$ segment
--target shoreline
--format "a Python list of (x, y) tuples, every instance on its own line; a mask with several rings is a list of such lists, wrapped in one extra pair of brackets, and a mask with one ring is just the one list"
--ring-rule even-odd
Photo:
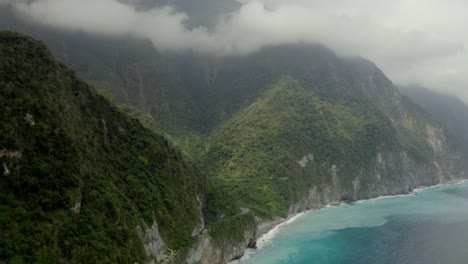
[[(247, 257), (249, 252), (254, 252), (260, 249), (267, 243), (273, 239), (282, 227), (294, 222), (298, 219), (309, 213), (318, 211), (332, 207), (335, 207), (345, 205), (350, 205), (364, 202), (374, 200), (415, 195), (418, 193), (428, 189), (443, 187), (444, 186), (461, 184), (465, 183), (466, 179), (458, 179), (460, 180), (455, 180), (430, 186), (420, 186), (405, 194), (389, 195), (384, 195), (372, 198), (359, 200), (349, 203), (340, 202), (338, 205), (336, 202), (331, 202), (322, 207), (318, 209), (312, 209), (301, 212), (291, 216), (287, 218), (278, 218), (273, 220), (269, 222), (263, 222), (258, 225), (259, 232), (259, 236), (257, 239), (257, 249), (246, 248), (243, 256), (239, 259), (228, 262), (228, 264), (233, 264), (240, 263)], [(264, 225), (263, 227), (259, 227), (262, 225)]]

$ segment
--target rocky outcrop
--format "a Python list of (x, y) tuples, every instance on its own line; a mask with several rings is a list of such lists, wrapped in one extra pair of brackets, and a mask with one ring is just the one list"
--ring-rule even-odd
[(312, 154), (307, 154), (309, 155), (306, 155), (300, 160), (296, 162), (303, 168), (307, 166), (306, 165), (310, 162), (314, 160), (314, 155)]
[(8, 175), (14, 170), (18, 168), (15, 168), (17, 162), (22, 156), (22, 152), (16, 150), (0, 149), (0, 161), (4, 161), (2, 162), (3, 168), (3, 174)]
[[(382, 119), (386, 118), (389, 126), (384, 128), (389, 134), (383, 134), (378, 144), (362, 146), (373, 152), (359, 160), (360, 164), (350, 171), (350, 166), (345, 165), (348, 156), (360, 151), (361, 145), (357, 146), (340, 159), (331, 160), (320, 163), (319, 152), (314, 153), (312, 149), (301, 153), (293, 163), (300, 172), (313, 177), (310, 172), (320, 170), (325, 176), (322, 181), (318, 181), (299, 199), (289, 207), (288, 218), (307, 210), (323, 208), (327, 205), (353, 201), (389, 195), (408, 194), (418, 187), (447, 183), (465, 177), (463, 169), (463, 158), (456, 148), (446, 131), (418, 106), (406, 97), (402, 96), (390, 80), (373, 64), (365, 60), (349, 61), (351, 67), (349, 79), (344, 78), (346, 85), (354, 88), (356, 93), (361, 92), (363, 97), (368, 97), (371, 105), (376, 106), (382, 115), (375, 115)], [(199, 242), (193, 255), (197, 257), (195, 262), (206, 263), (224, 263), (234, 256), (242, 255), (237, 247), (229, 244), (221, 245), (212, 244), (206, 234)], [(259, 219), (255, 239), (286, 219), (279, 218), (272, 221), (266, 221)], [(252, 234), (247, 234), (242, 245), (245, 248), (255, 246), (255, 240), (250, 240)], [(365, 140), (359, 141), (363, 144), (370, 144), (373, 136), (379, 137), (375, 127)], [(289, 180), (285, 177), (278, 177), (279, 180)], [(281, 99), (281, 97), (273, 97), (272, 101)], [(386, 122), (380, 122), (378, 126), (386, 125)], [(233, 247), (236, 251), (224, 251)], [(223, 253), (228, 253), (228, 257), (222, 257)], [(303, 99), (304, 93), (299, 93)]]
[(461, 167), (462, 165), (461, 156), (457, 154), (453, 154), (439, 160), (435, 160), (431, 162), (417, 162), (413, 160), (404, 152), (380, 152), (375, 158), (371, 160), (367, 167), (362, 169), (355, 177), (350, 186), (342, 181), (343, 177), (338, 177), (347, 172), (338, 170), (338, 176), (333, 178), (339, 181), (334, 181), (330, 184), (321, 187), (315, 186), (301, 199), (289, 208), (289, 215), (292, 216), (303, 211), (322, 208), (327, 205), (339, 201), (349, 201), (367, 199), (383, 196), (390, 195), (406, 194), (412, 192), (416, 187), (429, 186), (451, 182), (455, 180), (464, 178), (465, 174)]
[(147, 255), (151, 260), (151, 263), (171, 263), (172, 253), (163, 240), (160, 234), (158, 225), (155, 221), (152, 226), (143, 230), (142, 226), (137, 226), (136, 228), (138, 236), (142, 241)]
[(211, 238), (207, 231), (199, 238), (199, 239), (195, 246), (192, 247), (189, 252), (186, 259), (186, 263), (190, 264), (195, 263), (199, 263), (202, 259), (204, 253), (209, 249), (210, 245)]
[[(306, 194), (289, 208), (288, 219), (307, 210), (319, 209), (331, 204), (374, 198), (380, 196), (406, 194), (412, 192), (416, 187), (430, 186), (442, 183), (448, 183), (466, 176), (463, 169), (463, 158), (461, 154), (451, 147), (447, 136), (442, 128), (426, 120), (419, 120), (418, 127), (423, 127), (426, 141), (429, 148), (428, 155), (433, 158), (423, 159), (418, 159), (404, 151), (404, 147), (391, 151), (380, 151), (362, 167), (351, 175), (337, 160), (335, 164), (320, 164), (314, 161), (314, 154), (308, 154), (298, 161), (296, 166), (305, 171), (314, 166), (326, 169), (330, 179), (325, 183), (313, 186)], [(197, 244), (191, 251), (186, 263), (226, 263), (231, 260), (241, 257), (246, 248), (254, 248), (259, 237), (287, 219), (279, 218), (267, 221), (257, 218), (257, 225), (256, 230), (250, 230), (245, 233), (245, 241), (233, 244), (227, 243), (220, 245), (213, 242), (208, 233), (204, 233)]]
[(199, 222), (192, 232), (192, 237), (195, 237), (199, 235), (205, 228), (205, 221), (203, 215), (203, 210), (202, 212), (203, 206), (203, 202), (199, 195), (198, 197), (197, 195), (198, 208), (200, 215), (200, 220)]
[[(381, 196), (411, 193), (416, 187), (430, 186), (442, 183), (447, 183), (466, 177), (465, 172), (461, 169), (462, 159), (459, 154), (449, 154), (431, 162), (417, 162), (411, 159), (404, 151), (400, 152), (380, 152), (369, 163), (367, 167), (362, 169), (355, 177), (350, 186), (342, 180), (347, 172), (340, 170), (338, 165), (331, 165), (330, 170), (331, 182), (325, 186), (313, 186), (305, 196), (294, 204), (290, 205), (288, 219), (304, 211), (322, 208), (330, 204), (373, 198)], [(263, 221), (257, 218), (258, 224), (256, 232), (246, 232), (245, 242), (234, 245), (223, 245), (222, 248), (211, 243), (209, 235), (205, 234), (190, 256), (197, 256), (186, 263), (225, 263), (243, 255), (243, 250), (254, 247), (256, 240), (252, 239), (252, 235), (256, 239), (287, 219), (277, 218), (273, 220)]]
[(256, 226), (244, 231), (245, 239), (241, 241), (235, 242), (224, 241), (222, 245), (218, 243), (212, 239), (208, 232), (204, 232), (199, 239), (195, 246), (191, 248), (188, 254), (185, 262), (188, 264), (204, 263), (208, 264), (221, 263), (227, 263), (233, 260), (240, 259), (244, 254), (245, 249), (250, 245), (252, 246), (257, 236), (257, 230)]

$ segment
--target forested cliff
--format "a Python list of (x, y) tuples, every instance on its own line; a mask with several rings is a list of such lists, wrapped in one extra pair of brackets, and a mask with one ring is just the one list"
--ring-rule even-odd
[(215, 56), (193, 53), (159, 53), (148, 40), (100, 36), (79, 32), (67, 32), (16, 21), (9, 8), (2, 8), (1, 26), (34, 36), (46, 43), (9, 31), (0, 32), (0, 134), (0, 163), (1, 167), (0, 206), (5, 213), (0, 216), (0, 262), (39, 263), (63, 262), (142, 263), (153, 261), (164, 263), (224, 263), (241, 256), (246, 246), (266, 230), (258, 228), (308, 209), (320, 208), (328, 204), (410, 192), (416, 187), (448, 182), (465, 177), (464, 142), (455, 138), (425, 110), (402, 94), (376, 65), (362, 58), (341, 58), (322, 45), (300, 44), (269, 46), (244, 56)]

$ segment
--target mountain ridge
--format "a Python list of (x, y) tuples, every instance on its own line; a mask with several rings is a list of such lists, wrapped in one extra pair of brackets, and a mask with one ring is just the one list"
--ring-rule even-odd
[[(113, 95), (112, 100), (129, 102), (154, 119), (153, 127), (165, 135), (169, 135), (173, 143), (193, 159), (214, 182), (257, 216), (257, 224), (268, 222), (278, 217), (288, 217), (305, 210), (319, 208), (331, 203), (406, 193), (417, 187), (437, 184), (465, 177), (461, 165), (463, 158), (445, 130), (428, 114), (410, 99), (402, 95), (380, 69), (365, 59), (341, 59), (324, 46), (303, 44), (268, 47), (247, 56), (214, 58), (190, 54), (161, 54), (145, 41), (100, 38), (82, 33), (55, 36), (49, 31), (43, 34), (51, 45), (55, 55), (77, 70), (77, 74), (95, 84), (100, 91)], [(239, 221), (234, 217), (221, 218), (224, 225), (213, 224), (209, 232), (201, 233), (183, 262), (223, 263), (241, 255), (248, 241), (258, 235), (248, 218)], [(216, 240), (215, 235), (237, 237), (232, 241)], [(230, 208), (231, 213), (235, 216), (239, 213), (239, 208)], [(222, 229), (226, 226), (234, 226), (233, 232)], [(64, 49), (68, 45), (74, 45), (75, 49)], [(82, 37), (81, 43), (72, 41)], [(105, 46), (109, 53), (102, 53)]]
[[(449, 132), (457, 138), (459, 144), (463, 144), (468, 140), (467, 136), (468, 126), (468, 106), (462, 100), (455, 96), (433, 91), (418, 85), (412, 85), (410, 86), (400, 86), (400, 90), (409, 97), (416, 102), (429, 113), (441, 124), (442, 124), (447, 128)], [(465, 145), (464, 149), (467, 150)]]
[[(223, 235), (230, 239), (228, 231), (236, 226), (226, 226), (217, 222), (223, 214), (225, 217), (236, 216), (240, 210), (231, 198), (226, 198), (194, 164), (173, 147), (167, 139), (142, 126), (139, 121), (124, 114), (87, 84), (79, 79), (62, 64), (57, 63), (41, 42), (12, 32), (2, 31), (0, 35), (0, 107), (2, 114), (0, 118), (0, 162), (2, 166), (0, 186), (0, 206), (3, 212), (0, 218), (2, 232), (0, 242), (0, 261), (53, 263), (90, 261), (99, 263), (162, 261), (174, 258), (172, 250), (178, 251), (190, 247), (201, 233), (208, 231), (215, 237), (216, 229), (224, 228)], [(248, 225), (252, 215), (247, 214), (239, 217)]]

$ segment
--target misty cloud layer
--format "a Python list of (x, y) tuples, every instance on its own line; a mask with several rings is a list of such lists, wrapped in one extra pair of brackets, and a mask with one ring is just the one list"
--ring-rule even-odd
[(177, 11), (174, 7), (166, 6), (143, 11), (138, 11), (132, 6), (117, 0), (37, 0), (33, 1), (11, 0), (0, 0), (0, 4), (9, 4), (13, 6), (19, 17), (53, 27), (110, 35), (128, 35), (151, 39), (158, 50), (189, 50), (220, 55), (242, 55), (254, 52), (264, 46), (300, 42), (323, 43), (342, 56), (362, 56), (373, 61), (385, 71), (390, 78), (398, 83), (408, 83), (415, 82), (437, 89), (457, 94), (468, 102), (468, 93), (464, 87), (468, 85), (468, 76), (465, 77), (464, 69), (468, 69), (468, 54), (465, 46), (468, 42), (468, 2), (460, 0), (396, 0), (392, 1), (376, 0), (242, 0), (239, 10), (228, 14), (214, 14), (219, 16), (217, 25), (212, 28), (198, 27), (190, 28), (185, 25), (190, 15)]

